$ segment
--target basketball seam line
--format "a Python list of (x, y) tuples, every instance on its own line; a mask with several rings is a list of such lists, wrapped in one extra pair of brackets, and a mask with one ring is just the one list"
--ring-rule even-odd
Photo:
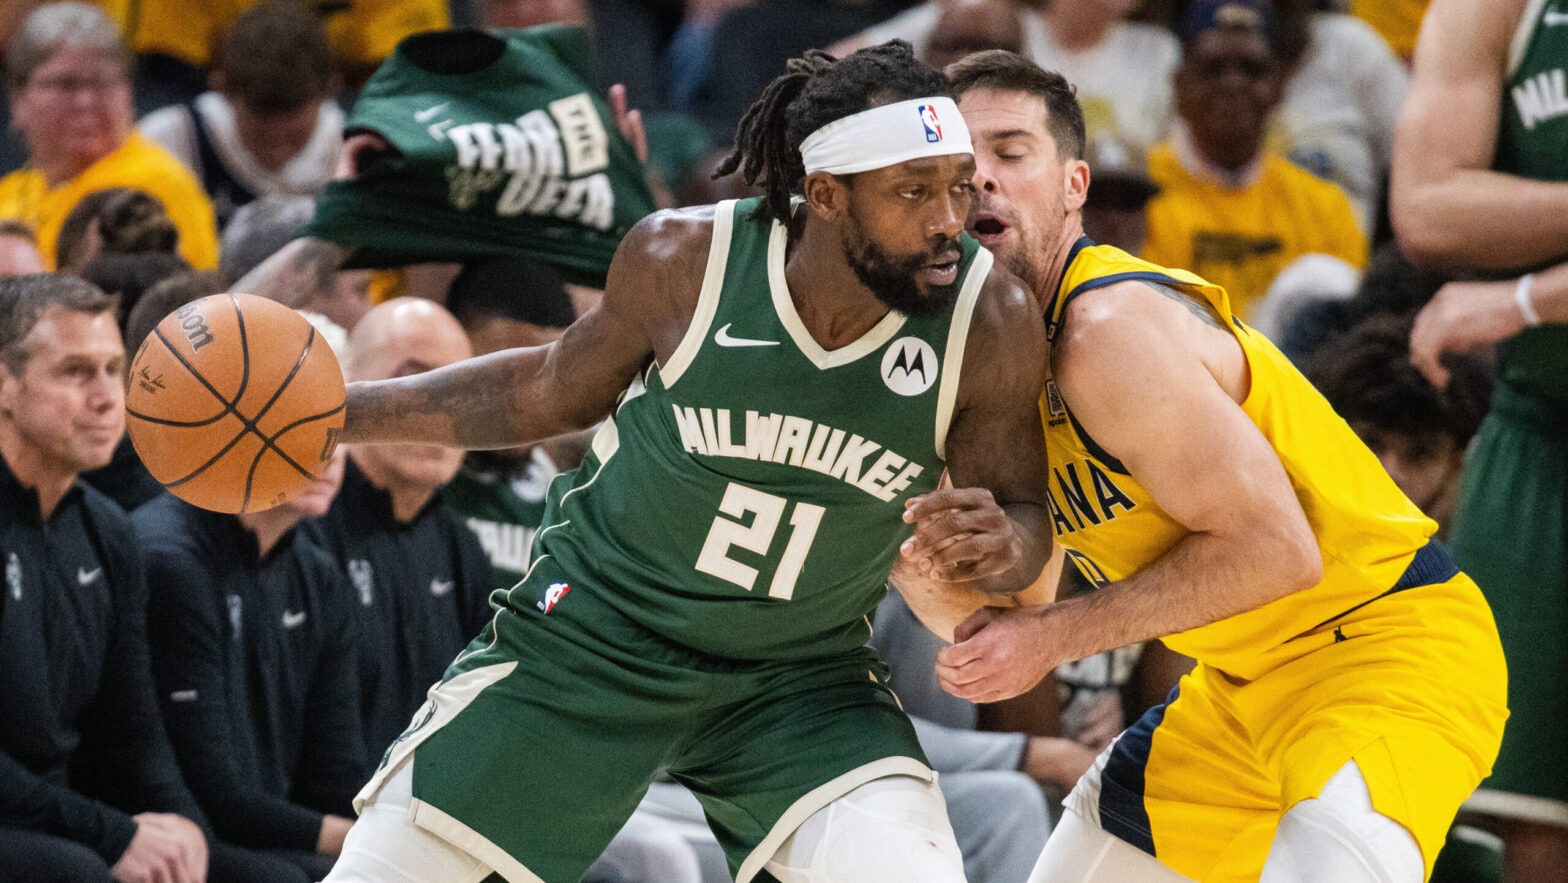
[(281, 433), (270, 438), (263, 435), (255, 427), (277, 401), (300, 370), (307, 359), (313, 346), (316, 335), (315, 327), (310, 325), (310, 333), (299, 357), (291, 370), (267, 402), (258, 412), (248, 428), (263, 440), (263, 448), (256, 455), (247, 474), (242, 511), (248, 510), (254, 476), (260, 460), (269, 449), (312, 481), (317, 478), (314, 474), (301, 466), (275, 445), (274, 441)]
[(170, 482), (159, 482), (166, 488), (178, 487), (195, 478), (223, 457), (249, 432), (262, 440), (262, 448), (254, 458), (247, 476), (245, 493), (240, 511), (248, 509), (254, 473), (262, 456), (270, 449), (289, 465), (308, 478), (315, 480), (315, 475), (276, 446), (275, 441), (288, 431), (303, 423), (329, 416), (343, 409), (341, 405), (331, 411), (296, 421), (270, 437), (260, 432), (256, 424), (269, 410), (299, 371), (313, 346), (316, 330), (312, 325), (304, 350), (289, 374), (254, 419), (248, 419), (237, 410), (237, 402), (243, 397), (249, 382), (250, 362), (247, 333), (243, 313), (235, 296), (231, 292), (230, 297), (235, 309), (243, 360), (241, 382), (233, 401), (225, 399), (166, 338), (158, 328), (153, 332), (169, 351), (226, 409), (219, 415), (199, 425), (209, 425), (231, 414), (241, 421), (244, 429), (210, 459), (183, 477)]

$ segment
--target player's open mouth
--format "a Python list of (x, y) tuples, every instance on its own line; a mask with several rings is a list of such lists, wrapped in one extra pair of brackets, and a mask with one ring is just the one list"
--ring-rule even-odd
[(935, 286), (944, 286), (952, 284), (956, 280), (960, 254), (956, 252), (950, 252), (939, 260), (926, 265), (923, 274), (928, 285)]
[(969, 228), (972, 235), (984, 246), (992, 247), (1004, 237), (1010, 228), (1007, 224), (994, 215), (987, 213), (981, 213), (976, 216)]

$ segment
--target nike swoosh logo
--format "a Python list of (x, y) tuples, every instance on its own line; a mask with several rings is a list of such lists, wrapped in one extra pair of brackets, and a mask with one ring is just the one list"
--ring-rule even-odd
[(97, 580), (102, 574), (102, 568), (100, 567), (89, 571), (83, 568), (79, 568), (77, 572), (77, 578), (80, 585), (85, 586), (89, 585)]
[(779, 345), (780, 341), (765, 340), (733, 337), (728, 333), (732, 323), (729, 323), (719, 329), (713, 340), (719, 345), (725, 347), (739, 347), (772, 346)]
[(306, 618), (306, 611), (301, 611), (293, 612), (285, 611), (282, 616), (282, 624), (284, 628), (292, 630), (303, 624)]
[(433, 596), (440, 597), (447, 595), (455, 588), (455, 581), (450, 580), (444, 581), (437, 579), (430, 584), (430, 591)]
[(415, 122), (423, 123), (427, 122), (447, 107), (449, 103), (445, 102), (414, 113)]
[(1549, 27), (1554, 27), (1568, 24), (1568, 13), (1562, 12), (1554, 9), (1550, 9), (1545, 12), (1543, 19), (1543, 24)]

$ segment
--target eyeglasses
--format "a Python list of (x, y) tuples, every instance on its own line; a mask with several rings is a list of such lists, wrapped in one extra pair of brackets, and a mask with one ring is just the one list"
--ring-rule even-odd
[(127, 85), (127, 79), (123, 76), (74, 76), (66, 75), (45, 77), (31, 80), (25, 85), (30, 88), (35, 88), (54, 96), (73, 96), (82, 91), (97, 97)]

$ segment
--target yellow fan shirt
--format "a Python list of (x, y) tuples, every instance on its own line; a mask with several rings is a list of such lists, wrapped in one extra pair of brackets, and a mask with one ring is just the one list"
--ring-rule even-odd
[(1430, 0), (1352, 0), (1350, 7), (1351, 13), (1369, 24), (1381, 35), (1395, 53), (1408, 60), (1413, 54), (1420, 24)]
[(1244, 320), (1250, 318), (1252, 305), (1263, 297), (1277, 274), (1303, 254), (1322, 253), (1342, 259), (1358, 269), (1365, 267), (1369, 248), (1347, 197), (1337, 186), (1318, 178), (1276, 154), (1265, 153), (1250, 183), (1235, 187), (1187, 170), (1170, 141), (1150, 152), (1149, 174), (1162, 190), (1147, 207), (1147, 241), (1142, 255), (1153, 263), (1186, 268), (1228, 291), (1234, 312)]
[[(117, 22), (135, 52), (169, 55), (205, 69), (221, 36), (240, 13), (255, 5), (258, 0), (96, 0)], [(386, 58), (401, 39), (416, 32), (450, 27), (450, 15), (446, 0), (353, 0), (334, 5), (322, 15), (334, 53), (355, 65), (374, 65)]]
[(77, 176), (51, 189), (41, 172), (28, 166), (0, 178), (0, 218), (19, 219), (36, 231), (40, 253), (47, 267), (54, 269), (57, 262), (56, 245), (63, 220), (82, 198), (98, 190), (123, 187), (141, 190), (160, 200), (179, 233), (178, 253), (196, 270), (216, 269), (219, 249), (213, 205), (198, 181), (187, 168), (160, 147), (133, 131), (124, 143)]

